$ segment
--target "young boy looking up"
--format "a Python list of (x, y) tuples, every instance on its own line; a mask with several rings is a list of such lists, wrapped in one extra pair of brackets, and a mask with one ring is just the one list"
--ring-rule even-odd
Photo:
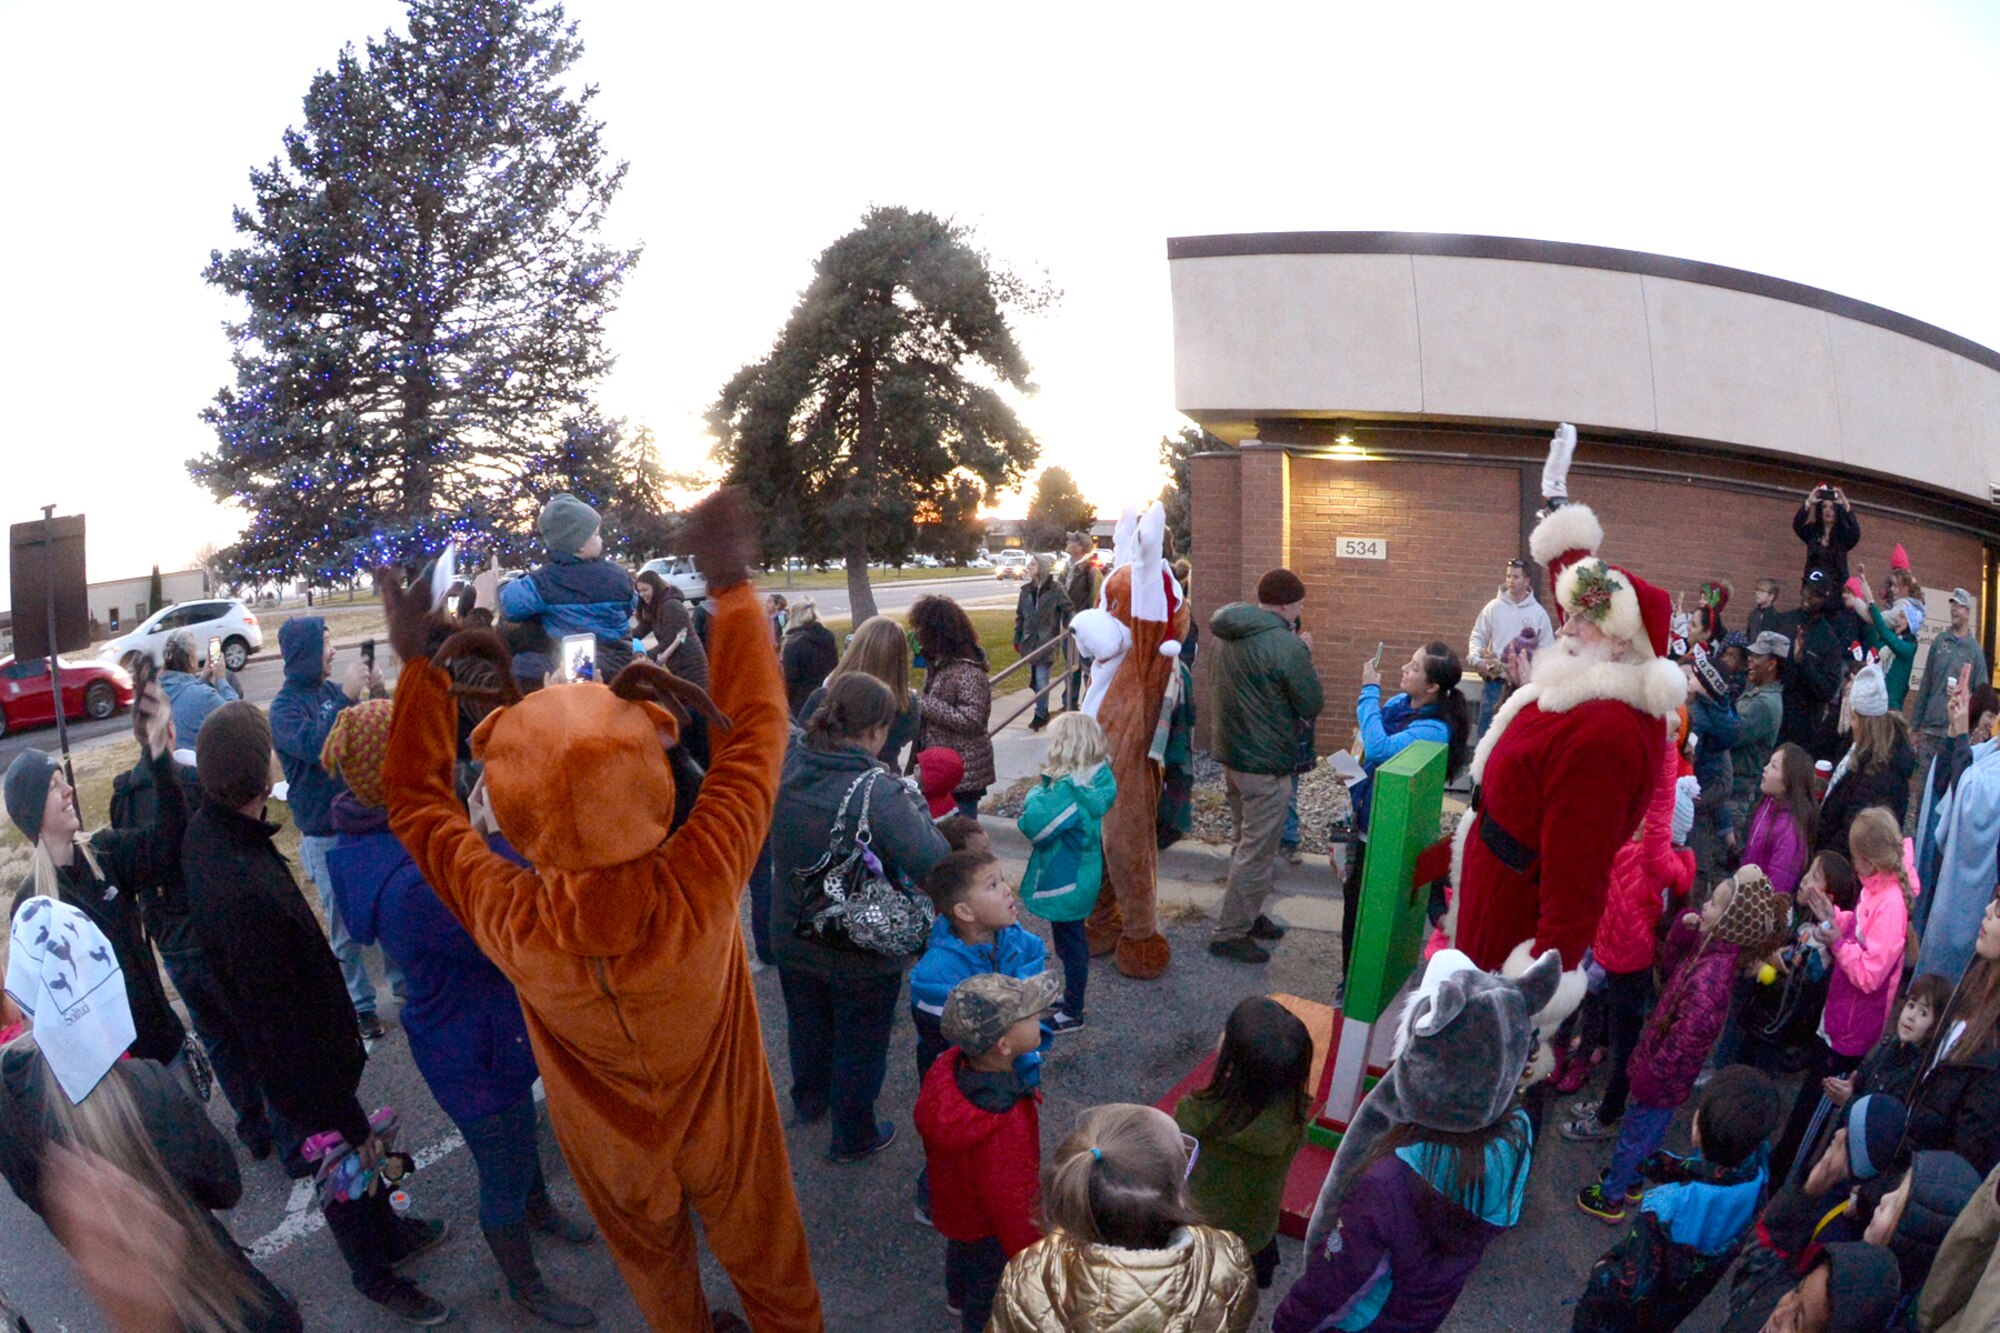
[(530, 570), (527, 576), (501, 586), (498, 597), (503, 615), (512, 622), (538, 622), (553, 641), (574, 634), (592, 633), (597, 639), (598, 679), (607, 682), (631, 659), (630, 619), (636, 598), (634, 580), (624, 568), (604, 558), (600, 516), (592, 507), (567, 492), (549, 499), (540, 512), (537, 527), (550, 556), (547, 562)]
[[(1046, 971), (1046, 949), (1041, 939), (1019, 925), (1019, 904), (998, 860), (989, 852), (967, 850), (952, 853), (935, 864), (923, 884), (938, 912), (927, 949), (910, 974), (912, 1014), (918, 1037), (917, 1067), (921, 1078), (950, 1043), (940, 1027), (947, 999), (962, 980), (980, 973), (996, 972), (1015, 977), (1030, 977)], [(1039, 1082), (1040, 1051), (1031, 1048), (1021, 1052), (1017, 1068), (1028, 1087)]]
[(1729, 1266), (1756, 1219), (1767, 1179), (1767, 1140), (1779, 1121), (1779, 1096), (1771, 1080), (1761, 1072), (1739, 1064), (1717, 1072), (1703, 1091), (1691, 1126), (1695, 1153), (1687, 1158), (1664, 1152), (1652, 1154), (1641, 1167), (1641, 1174), (1658, 1183), (1645, 1192), (1633, 1229), (1592, 1267), (1575, 1313), (1573, 1330), (1665, 1330), (1677, 1327), (1705, 1298)]
[(915, 1109), (915, 1123), (925, 1145), (927, 1170), (932, 1182), (933, 1225), (946, 1239), (945, 1269), (948, 1307), (959, 1314), (968, 1333), (986, 1328), (1006, 1261), (1041, 1238), (1034, 1216), (1040, 1174), (1038, 1091), (1022, 1081), (1016, 1063), (1041, 1045), (1041, 1017), (1056, 1001), (1060, 987), (1058, 976), (1045, 972), (1024, 978), (984, 972), (958, 983), (945, 1004), (940, 1026), (951, 1047), (930, 1067)]

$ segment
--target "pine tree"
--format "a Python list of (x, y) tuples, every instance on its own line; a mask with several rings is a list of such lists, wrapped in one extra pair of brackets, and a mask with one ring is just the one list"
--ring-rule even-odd
[(305, 98), (303, 128), (285, 131), (282, 156), (251, 172), (254, 206), (234, 212), (242, 247), (212, 254), (206, 280), (247, 303), (246, 317), (230, 326), (236, 379), (202, 415), (216, 429), (217, 447), (189, 463), (194, 478), (251, 515), (242, 539), (226, 554), (246, 578), (301, 577), (324, 585), (386, 560), (413, 558), (451, 534), (477, 548), (514, 545), (529, 537), (538, 503), (569, 488), (601, 507), (615, 481), (616, 427), (599, 413), (590, 389), (610, 364), (601, 325), (637, 252), (606, 247), (596, 237), (626, 167), (605, 162), (589, 86), (572, 93), (561, 82), (583, 48), (559, 5), (513, 0), (410, 0), (408, 33), (386, 32), (315, 77)]
[(742, 369), (724, 388), (709, 417), (730, 481), (749, 486), (764, 515), (766, 556), (845, 560), (855, 623), (876, 611), (867, 576), (870, 557), (902, 563), (928, 524), (944, 534), (960, 523), (964, 486), (974, 483), (985, 500), (1019, 480), (1036, 459), (1039, 447), (999, 389), (1030, 393), (1029, 368), (1006, 317), (1009, 310), (1039, 311), (1056, 295), (995, 267), (971, 245), (967, 232), (928, 213), (883, 206), (820, 255), (811, 282), (765, 359)]
[(1174, 538), (1176, 552), (1182, 556), (1190, 555), (1193, 543), (1193, 521), (1190, 496), (1190, 457), (1194, 454), (1231, 448), (1226, 442), (1196, 427), (1184, 427), (1173, 436), (1162, 436), (1159, 445), (1160, 462), (1169, 470), (1169, 481), (1162, 489), (1159, 497), (1165, 509), (1168, 527)]
[(1041, 473), (1027, 512), (1024, 533), (1028, 545), (1035, 551), (1060, 550), (1068, 533), (1090, 530), (1096, 520), (1096, 509), (1082, 494), (1066, 469), (1052, 465)]
[(160, 567), (156, 564), (152, 566), (148, 587), (148, 613), (158, 612), (165, 605)]

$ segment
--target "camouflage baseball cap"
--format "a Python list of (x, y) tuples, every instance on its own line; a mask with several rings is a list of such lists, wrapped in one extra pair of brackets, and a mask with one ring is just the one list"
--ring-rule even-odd
[(1000, 973), (981, 973), (965, 979), (952, 990), (943, 1009), (941, 1024), (944, 1037), (970, 1055), (981, 1055), (991, 1050), (1010, 1026), (1023, 1019), (1039, 1015), (1053, 1007), (1061, 991), (1060, 973), (1046, 971), (1022, 979)]

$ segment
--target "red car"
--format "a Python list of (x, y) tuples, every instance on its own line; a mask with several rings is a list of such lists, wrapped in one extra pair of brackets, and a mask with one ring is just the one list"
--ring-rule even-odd
[[(60, 666), (64, 713), (67, 718), (107, 719), (133, 702), (133, 682), (131, 676), (117, 664), (75, 663), (61, 659)], [(18, 728), (53, 724), (55, 718), (46, 659), (37, 658), (19, 662), (10, 654), (0, 658), (0, 736)]]

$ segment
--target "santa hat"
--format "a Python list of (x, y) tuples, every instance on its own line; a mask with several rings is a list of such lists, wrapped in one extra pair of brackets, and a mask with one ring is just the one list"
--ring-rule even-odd
[(1890, 564), (1891, 571), (1908, 571), (1912, 568), (1909, 556), (1904, 546), (1899, 542), (1894, 547), (1891, 555)]
[(1641, 659), (1668, 656), (1673, 610), (1670, 595), (1622, 567), (1610, 565), (1596, 555), (1604, 536), (1601, 525), (1587, 505), (1569, 504), (1553, 510), (1536, 525), (1530, 540), (1531, 555), (1549, 570), (1559, 606), (1565, 617), (1579, 614), (1595, 622), (1607, 636), (1630, 645)]

